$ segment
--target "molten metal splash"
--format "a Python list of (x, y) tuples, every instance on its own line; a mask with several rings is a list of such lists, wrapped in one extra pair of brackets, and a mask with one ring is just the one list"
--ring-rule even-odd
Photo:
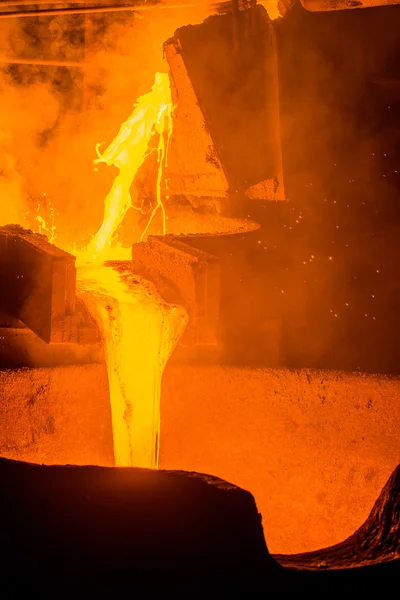
[[(157, 468), (160, 427), (160, 390), (163, 371), (170, 356), (186, 326), (188, 318), (184, 309), (164, 303), (152, 285), (134, 277), (129, 267), (130, 249), (110, 248), (113, 237), (131, 203), (130, 189), (136, 174), (148, 154), (148, 147), (152, 134), (158, 134), (158, 170), (156, 186), (157, 202), (142, 237), (146, 234), (157, 209), (162, 211), (165, 234), (165, 213), (161, 197), (162, 173), (172, 129), (171, 115), (172, 107), (168, 75), (157, 73), (152, 91), (140, 97), (131, 116), (122, 126), (117, 136), (102, 155), (95, 161), (117, 166), (119, 172), (105, 201), (104, 219), (101, 227), (89, 246), (78, 258), (81, 264), (78, 269), (78, 292), (98, 325), (104, 340), (109, 383), (115, 459), (116, 466), (134, 466)], [(122, 262), (102, 262), (117, 255)]]
[(47, 236), (49, 242), (54, 244), (56, 236), (56, 228), (54, 222), (54, 210), (50, 201), (48, 204), (47, 217), (45, 218), (41, 213), (42, 208), (40, 203), (37, 204), (36, 215), (37, 229), (37, 233), (39, 233)]
[[(150, 152), (148, 148), (152, 135), (158, 134), (159, 138), (157, 151), (158, 157), (158, 171), (156, 187), (156, 194), (157, 202), (145, 230), (142, 235), (142, 239), (147, 232), (155, 214), (160, 208), (163, 218), (163, 232), (166, 233), (166, 224), (165, 211), (161, 197), (161, 185), (163, 169), (166, 158), (166, 151), (172, 131), (172, 124), (171, 120), (172, 106), (169, 78), (167, 74), (157, 73), (152, 90), (139, 98), (134, 110), (128, 120), (122, 125), (118, 134), (102, 155), (98, 151), (98, 158), (94, 161), (96, 165), (101, 162), (118, 167), (119, 172), (105, 201), (105, 206), (103, 222), (98, 232), (89, 245), (87, 251), (95, 258), (106, 258), (114, 235), (122, 221), (128, 209), (132, 206), (130, 190), (137, 172)], [(165, 141), (165, 133), (167, 137), (167, 145)]]

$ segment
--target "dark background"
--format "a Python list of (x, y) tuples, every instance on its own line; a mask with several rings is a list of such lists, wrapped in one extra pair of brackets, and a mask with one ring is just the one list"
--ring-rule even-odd
[[(297, 4), (284, 18), (276, 21), (280, 78), (281, 124), (283, 144), (284, 178), (288, 203), (246, 205), (245, 212), (263, 225), (242, 256), (243, 261), (252, 266), (252, 273), (262, 275), (241, 283), (249, 298), (245, 309), (255, 317), (264, 313), (283, 317), (281, 359), (286, 366), (320, 367), (400, 374), (399, 333), (400, 181), (400, 6), (310, 14)], [(236, 313), (244, 312), (242, 299)], [(257, 335), (249, 341), (249, 345), (257, 344)]]

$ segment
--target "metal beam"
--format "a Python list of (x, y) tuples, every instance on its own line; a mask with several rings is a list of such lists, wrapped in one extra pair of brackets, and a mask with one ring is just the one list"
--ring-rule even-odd
[(76, 68), (85, 69), (91, 66), (87, 62), (60, 60), (48, 60), (44, 59), (24, 58), (12, 57), (4, 56), (0, 56), (0, 64), (6, 64), (29, 65), (35, 66), (58, 67)]
[(126, 5), (110, 5), (85, 7), (69, 8), (44, 9), (34, 10), (25, 10), (0, 12), (0, 19), (38, 17), (78, 15), (105, 13), (128, 12), (141, 12), (159, 9), (181, 9), (198, 7), (200, 5), (193, 3), (186, 4), (166, 5), (159, 4), (149, 5), (140, 4)]

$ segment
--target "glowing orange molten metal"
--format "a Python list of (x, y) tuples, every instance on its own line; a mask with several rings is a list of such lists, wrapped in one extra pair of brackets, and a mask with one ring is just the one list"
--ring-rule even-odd
[(128, 263), (124, 261), (118, 263), (82, 265), (78, 271), (78, 286), (82, 298), (96, 321), (104, 339), (110, 394), (115, 462), (116, 466), (133, 466), (158, 468), (158, 458), (160, 423), (160, 390), (163, 371), (170, 356), (186, 326), (187, 316), (184, 309), (164, 303), (151, 285), (133, 276)]
[(164, 303), (152, 285), (134, 277), (130, 269), (130, 249), (116, 250), (121, 262), (103, 262), (115, 255), (111, 248), (113, 237), (131, 203), (130, 189), (136, 174), (148, 154), (148, 147), (152, 134), (158, 134), (158, 169), (156, 193), (157, 202), (142, 237), (146, 234), (152, 219), (159, 208), (162, 212), (165, 233), (165, 213), (161, 197), (162, 172), (172, 128), (171, 119), (172, 107), (168, 75), (157, 73), (152, 91), (140, 97), (131, 116), (122, 126), (117, 136), (102, 155), (95, 161), (117, 166), (119, 172), (105, 201), (105, 210), (102, 226), (87, 249), (79, 256), (78, 291), (103, 335), (109, 382), (115, 461), (116, 466), (135, 466), (157, 468), (160, 424), (160, 388), (164, 368), (187, 323), (187, 315), (184, 309)]
[[(166, 149), (172, 130), (171, 118), (172, 106), (169, 78), (167, 74), (157, 73), (152, 90), (139, 98), (133, 112), (127, 121), (122, 125), (118, 134), (102, 155), (97, 148), (99, 157), (94, 164), (102, 162), (118, 167), (119, 172), (106, 199), (103, 223), (88, 248), (88, 252), (94, 257), (101, 257), (110, 248), (113, 236), (121, 223), (127, 210), (131, 205), (130, 189), (138, 170), (143, 163), (148, 154), (148, 148), (151, 137), (157, 133), (159, 137), (158, 149), (158, 171), (156, 195), (157, 202), (142, 237), (146, 234), (152, 220), (157, 210), (161, 209), (163, 216), (163, 228), (166, 233), (165, 211), (161, 198), (161, 183), (163, 168), (166, 157)], [(166, 145), (164, 137), (166, 132), (168, 139)]]

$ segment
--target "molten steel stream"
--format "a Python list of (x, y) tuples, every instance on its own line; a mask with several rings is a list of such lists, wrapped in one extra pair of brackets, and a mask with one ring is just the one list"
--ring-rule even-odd
[(183, 308), (169, 305), (163, 302), (152, 285), (132, 275), (127, 261), (104, 264), (85, 264), (78, 269), (78, 291), (101, 331), (104, 341), (109, 383), (115, 460), (116, 466), (133, 466), (158, 468), (158, 459), (160, 422), (160, 391), (162, 375), (167, 362), (187, 324), (187, 315)]
[(152, 136), (157, 134), (159, 138), (157, 151), (158, 157), (158, 173), (156, 185), (156, 192), (157, 202), (142, 236), (146, 234), (153, 218), (159, 208), (162, 212), (163, 218), (163, 233), (166, 234), (166, 225), (165, 212), (161, 197), (161, 184), (164, 164), (172, 128), (172, 104), (169, 78), (167, 74), (157, 73), (155, 77), (155, 82), (150, 92), (140, 97), (129, 119), (122, 125), (118, 134), (102, 155), (97, 146), (98, 158), (94, 164), (101, 162), (118, 167), (119, 172), (105, 201), (105, 208), (103, 222), (98, 232), (89, 245), (87, 251), (94, 258), (107, 256), (107, 251), (111, 246), (112, 240), (127, 211), (132, 205), (130, 190), (139, 169), (151, 151), (149, 145)]
[[(133, 275), (130, 269), (130, 249), (112, 249), (113, 237), (131, 203), (130, 190), (137, 172), (150, 152), (149, 143), (153, 135), (158, 135), (158, 171), (156, 185), (156, 203), (142, 237), (146, 234), (152, 219), (159, 209), (162, 213), (165, 234), (165, 212), (162, 202), (161, 185), (168, 144), (172, 129), (171, 115), (172, 111), (171, 95), (168, 75), (157, 73), (152, 91), (140, 97), (131, 116), (121, 127), (117, 136), (95, 163), (103, 162), (117, 167), (119, 172), (106, 199), (103, 223), (87, 249), (78, 255), (78, 292), (97, 324), (104, 340), (109, 383), (115, 460), (116, 466), (158, 467), (160, 419), (160, 392), (163, 370), (189, 319), (184, 309), (164, 303), (152, 285)], [(120, 262), (103, 262), (115, 257), (115, 250)]]

